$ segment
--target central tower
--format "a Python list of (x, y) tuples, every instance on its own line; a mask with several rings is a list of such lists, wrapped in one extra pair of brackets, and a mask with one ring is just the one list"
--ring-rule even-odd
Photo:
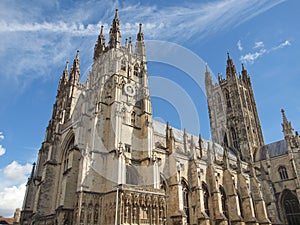
[(212, 140), (226, 147), (230, 147), (240, 154), (242, 159), (251, 162), (255, 149), (264, 145), (263, 137), (253, 92), (250, 77), (247, 71), (242, 63), (242, 72), (238, 75), (233, 61), (228, 53), (225, 79), (218, 75), (218, 82), (216, 85), (213, 81), (210, 73), (207, 68), (205, 75), (205, 80), (207, 97), (212, 137)]

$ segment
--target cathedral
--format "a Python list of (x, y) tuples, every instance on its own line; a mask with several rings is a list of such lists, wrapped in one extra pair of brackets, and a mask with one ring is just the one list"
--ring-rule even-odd
[(60, 80), (51, 118), (35, 164), (27, 183), (20, 223), (26, 225), (111, 225), (115, 224), (134, 225), (265, 225), (277, 224), (300, 225), (300, 210), (299, 206), (300, 194), (300, 139), (282, 109), (283, 140), (265, 145), (261, 128), (249, 74), (242, 64), (241, 74), (237, 72), (229, 53), (227, 59), (226, 78), (219, 77), (215, 83), (207, 67), (204, 73), (212, 140), (207, 140), (153, 119), (148, 79), (146, 52), (142, 27), (140, 23), (134, 47), (131, 37), (121, 46), (120, 22), (117, 9), (109, 33), (109, 39), (106, 43), (103, 25), (95, 45), (92, 68), (84, 84), (80, 82), (80, 67), (79, 50), (69, 71), (67, 63)]

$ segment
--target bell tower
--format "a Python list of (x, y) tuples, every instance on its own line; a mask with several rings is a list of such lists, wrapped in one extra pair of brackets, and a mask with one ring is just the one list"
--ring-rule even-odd
[(226, 78), (223, 78), (218, 74), (218, 83), (213, 82), (210, 72), (207, 70), (205, 75), (206, 83), (206, 89), (212, 136), (212, 140), (227, 147), (230, 147), (241, 154), (241, 158), (247, 161), (252, 161), (254, 151), (259, 147), (264, 145), (263, 137), (253, 92), (250, 77), (243, 64), (241, 74), (238, 75), (233, 61), (228, 52), (226, 71)]

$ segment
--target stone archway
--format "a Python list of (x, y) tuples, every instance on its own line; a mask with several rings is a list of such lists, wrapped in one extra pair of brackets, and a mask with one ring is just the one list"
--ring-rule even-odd
[(296, 194), (289, 190), (285, 190), (282, 192), (281, 201), (281, 206), (285, 215), (285, 219), (288, 225), (299, 225), (300, 223), (300, 208), (299, 201), (296, 195)]

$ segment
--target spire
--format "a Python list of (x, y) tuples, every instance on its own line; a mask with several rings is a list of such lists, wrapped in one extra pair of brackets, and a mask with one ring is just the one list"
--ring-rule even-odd
[(226, 74), (227, 78), (231, 77), (236, 76), (236, 69), (232, 59), (231, 58), (229, 52), (227, 52), (227, 61)]
[(229, 169), (229, 157), (228, 148), (226, 147), (222, 148), (224, 149), (223, 155), (223, 159), (224, 165), (223, 164), (224, 169)]
[(202, 158), (203, 154), (202, 145), (203, 141), (200, 133), (198, 138), (199, 150), (199, 157)]
[(30, 179), (33, 179), (35, 170), (36, 163), (34, 162), (32, 165), (32, 169), (30, 177)]
[(283, 131), (285, 138), (288, 137), (292, 137), (294, 134), (294, 130), (292, 126), (291, 122), (288, 121), (286, 115), (285, 116), (285, 112), (282, 108), (281, 110), (283, 121), (282, 125)]
[(142, 31), (142, 25), (140, 22), (139, 27), (139, 31), (137, 35), (137, 41), (144, 41), (144, 35)]
[(146, 61), (146, 53), (144, 41), (144, 35), (142, 31), (142, 24), (139, 24), (139, 31), (137, 35), (135, 50), (136, 54), (142, 57), (142, 61)]
[(71, 82), (79, 82), (80, 74), (80, 63), (79, 54), (79, 50), (77, 50), (75, 58), (73, 62), (73, 65), (70, 72), (70, 78)]
[(61, 90), (67, 82), (68, 80), (68, 66), (69, 62), (67, 60), (66, 63), (65, 68), (60, 79), (59, 88), (59, 90)]
[(209, 86), (207, 85), (212, 85), (213, 83), (211, 74), (208, 68), (208, 66), (206, 63), (205, 68), (205, 83), (207, 88)]
[(112, 24), (110, 30), (109, 36), (110, 36), (109, 44), (109, 48), (118, 48), (120, 46), (121, 36), (120, 31), (120, 27), (118, 15), (118, 9), (116, 9), (115, 16), (112, 22)]
[(98, 39), (95, 45), (94, 50), (94, 59), (96, 59), (99, 55), (100, 53), (104, 51), (106, 47), (105, 44), (104, 28), (103, 24), (101, 27), (100, 34), (98, 35)]

